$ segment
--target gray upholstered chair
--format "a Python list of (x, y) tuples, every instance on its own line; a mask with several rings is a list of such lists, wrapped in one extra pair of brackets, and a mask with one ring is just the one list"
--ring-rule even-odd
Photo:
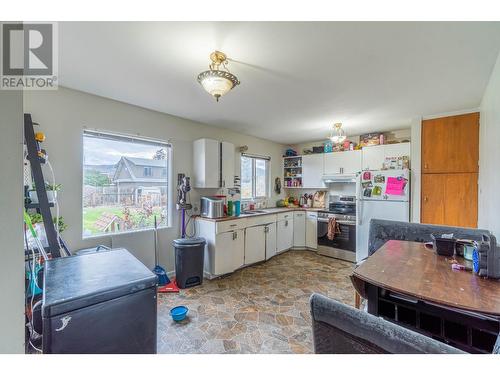
[[(313, 335), (314, 351), (318, 354), (348, 354), (363, 353), (367, 354), (384, 353), (413, 354), (464, 353), (460, 350), (413, 331), (407, 329), (365, 312), (351, 307), (319, 294), (313, 294), (310, 299)], [(496, 340), (498, 345), (500, 340)]]
[(485, 235), (490, 242), (492, 247), (496, 247), (496, 239), (489, 230), (447, 226), (413, 223), (387, 220), (373, 219), (370, 222), (368, 245), (368, 254), (370, 256), (389, 240), (398, 240), (420, 242), (428, 242), (432, 241), (430, 234), (438, 235), (453, 233), (455, 238), (482, 241)]

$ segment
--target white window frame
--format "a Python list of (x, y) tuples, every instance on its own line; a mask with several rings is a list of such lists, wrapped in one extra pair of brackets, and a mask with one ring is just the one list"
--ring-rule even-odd
[[(243, 153), (240, 156), (240, 176), (242, 175), (241, 170), (241, 159), (244, 157), (252, 159), (252, 198), (241, 198), (242, 201), (262, 200), (270, 198), (270, 178), (271, 158), (267, 156), (263, 156)], [(265, 188), (266, 192), (265, 191), (265, 196), (256, 196), (256, 160), (264, 160), (266, 163), (266, 174), (265, 178), (266, 184)]]
[(167, 181), (167, 220), (159, 225), (158, 228), (173, 228), (173, 193), (173, 147), (169, 140), (164, 140), (136, 135), (105, 130), (95, 129), (91, 129), (84, 126), (81, 134), (82, 144), (81, 185), (82, 189), (81, 194), (81, 208), (82, 206), (81, 216), (82, 220), (81, 233), (82, 240), (89, 240), (97, 238), (118, 236), (123, 235), (154, 230), (154, 227), (141, 228), (120, 232), (114, 232), (98, 234), (87, 236), (84, 235), (83, 206), (84, 201), (83, 192), (84, 175), (83, 140), (86, 134), (102, 135), (105, 138), (111, 138), (116, 137), (116, 139), (122, 138), (125, 141), (144, 143), (155, 144), (159, 146), (164, 147), (167, 153), (166, 157), (167, 161), (167, 171), (165, 176)]

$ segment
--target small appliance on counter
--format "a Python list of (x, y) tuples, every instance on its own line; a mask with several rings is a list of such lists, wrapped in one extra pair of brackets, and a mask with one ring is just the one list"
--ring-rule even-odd
[(214, 197), (209, 197), (205, 196), (200, 198), (200, 216), (208, 218), (219, 218), (224, 217), (224, 200), (220, 198)]

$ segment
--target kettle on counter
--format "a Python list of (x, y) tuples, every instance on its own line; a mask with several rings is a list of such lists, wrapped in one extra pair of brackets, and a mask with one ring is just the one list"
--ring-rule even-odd
[(307, 205), (307, 194), (302, 195), (304, 196), (300, 196), (299, 202), (299, 206), (302, 207)]

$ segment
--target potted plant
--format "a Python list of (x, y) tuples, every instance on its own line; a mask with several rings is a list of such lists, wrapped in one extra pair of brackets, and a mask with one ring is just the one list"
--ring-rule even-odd
[[(45, 184), (47, 195), (47, 196), (49, 203), (53, 203), (55, 202), (57, 197), (57, 193), (61, 188), (61, 184), (51, 184), (47, 183)], [(32, 188), (29, 192), (29, 197), (32, 203), (39, 203), (35, 185), (34, 186), (34, 183)]]
[[(64, 222), (64, 218), (60, 215), (59, 218), (55, 217), (53, 217), (53, 221), (54, 225), (58, 224), (58, 229), (59, 233), (61, 233), (67, 228), (67, 224)], [(35, 227), (38, 225), (43, 225), (43, 219), (41, 214), (37, 213), (31, 213), (33, 214), (29, 214), (31, 221), (32, 225)]]

